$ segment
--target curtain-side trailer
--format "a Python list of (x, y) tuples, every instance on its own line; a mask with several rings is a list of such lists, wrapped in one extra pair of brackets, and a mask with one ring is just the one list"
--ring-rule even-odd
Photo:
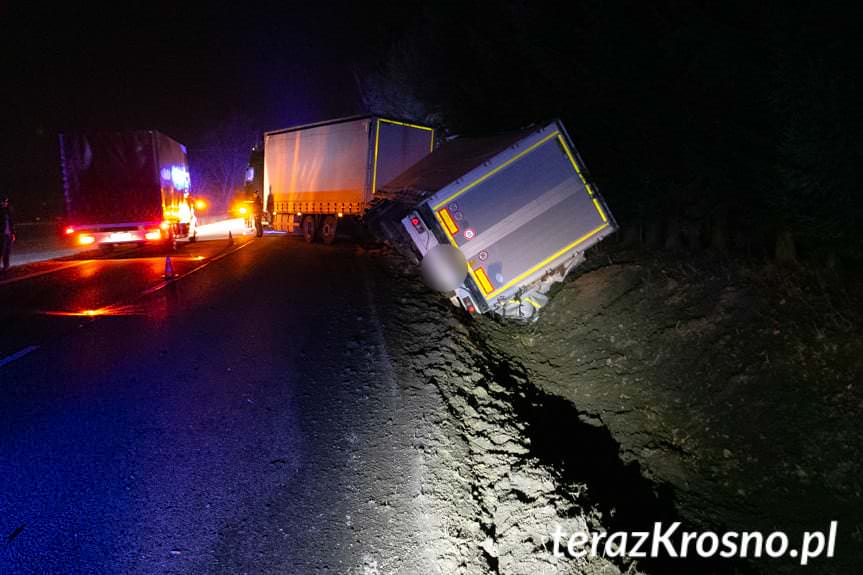
[(430, 153), (436, 144), (434, 128), (410, 122), (376, 116), (358, 116), (264, 133), (264, 206), (273, 206), (273, 228), (292, 232), (298, 225), (308, 242), (319, 238), (326, 243), (333, 242), (340, 218), (362, 216), (372, 201), (378, 188)]

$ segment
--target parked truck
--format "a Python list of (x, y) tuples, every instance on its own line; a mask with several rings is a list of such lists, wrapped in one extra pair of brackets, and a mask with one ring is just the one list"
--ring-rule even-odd
[(370, 205), (379, 186), (396, 176), (431, 152), (435, 145), (435, 133), (432, 127), (379, 116), (358, 116), (264, 133), (263, 206), (272, 208), (273, 215), (272, 228), (292, 232), (298, 225), (307, 241), (321, 240), (326, 243), (333, 242), (340, 219), (361, 217)]
[(537, 127), (484, 138), (458, 138), (448, 142), (382, 187), (369, 219), (377, 231), (423, 265), (423, 272), (430, 285), (449, 293), (454, 304), (465, 308), (470, 314), (492, 312), (511, 318), (531, 319), (546, 302), (548, 289), (584, 260), (584, 251), (616, 231), (617, 225), (560, 120)]
[(171, 138), (155, 130), (138, 130), (68, 134), (60, 134), (60, 150), (67, 218), (66, 235), (79, 246), (91, 245), (107, 248), (120, 244), (172, 243), (178, 238), (188, 237), (191, 242), (197, 237), (195, 207), (190, 194), (190, 181), (186, 148)]

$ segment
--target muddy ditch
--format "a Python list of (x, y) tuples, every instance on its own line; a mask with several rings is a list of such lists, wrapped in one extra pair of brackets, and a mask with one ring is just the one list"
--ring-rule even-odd
[(655, 522), (682, 521), (681, 532), (691, 527), (705, 529), (703, 524), (696, 525), (680, 515), (673, 487), (646, 475), (637, 460), (626, 458), (619, 442), (600, 419), (566, 398), (545, 392), (534, 380), (533, 370), (504, 350), (485, 331), (484, 322), (473, 322), (422, 285), (418, 277), (393, 254), (384, 251), (375, 261), (389, 281), (376, 287), (386, 339), (403, 386), (431, 385), (439, 392), (446, 413), (447, 444), (423, 445), (424, 463), (430, 481), (424, 488), (424, 510), (445, 528), (429, 547), (446, 573), (570, 573), (577, 574), (650, 573), (754, 573), (752, 566), (738, 562), (687, 559), (630, 561), (624, 558), (588, 558), (554, 557), (551, 536), (557, 524), (566, 532), (630, 532), (651, 530)]
[[(569, 497), (574, 509), (594, 515), (599, 521), (591, 527), (608, 532), (651, 532), (656, 522), (667, 526), (674, 522), (681, 522), (677, 537), (671, 538), (679, 549), (680, 533), (700, 527), (687, 522), (676, 510), (674, 491), (672, 485), (655, 482), (645, 477), (637, 461), (624, 462), (621, 456), (621, 446), (601, 422), (569, 401), (546, 393), (530, 381), (528, 372), (523, 365), (480, 342), (479, 347), (488, 362), (489, 377), (505, 390), (505, 399), (511, 408), (513, 417), (525, 423), (524, 432), (529, 448), (527, 457), (535, 459), (536, 464), (552, 471), (562, 497)], [(634, 562), (615, 560), (615, 564), (622, 570), (632, 568), (647, 574), (738, 574), (758, 573), (756, 567), (743, 561), (689, 558), (648, 558)], [(474, 334), (475, 341), (483, 342), (480, 334)]]
[[(863, 536), (861, 470), (863, 398), (858, 380), (863, 368), (863, 339), (854, 321), (861, 309), (839, 280), (811, 270), (785, 270), (754, 262), (664, 253), (612, 253), (593, 258), (557, 290), (537, 322), (527, 325), (484, 319), (471, 325), (471, 341), (479, 342), (485, 356), (496, 358), (498, 380), (514, 372), (518, 381), (526, 381), (525, 400), (513, 403), (533, 443), (535, 456), (561, 474), (562, 481), (588, 484), (587, 495), (614, 529), (676, 517), (699, 531), (785, 531), (794, 546), (806, 530), (825, 530), (833, 519), (839, 522), (837, 554), (804, 567), (791, 560), (760, 559), (741, 564), (700, 565), (695, 573), (726, 569), (770, 573), (846, 573), (857, 564)], [(683, 565), (677, 560), (640, 567), (671, 573)], [(579, 468), (578, 462), (590, 458), (601, 464)]]

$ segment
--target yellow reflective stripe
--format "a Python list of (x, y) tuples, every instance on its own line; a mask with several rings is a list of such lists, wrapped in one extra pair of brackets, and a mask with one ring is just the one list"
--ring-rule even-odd
[(433, 152), (434, 150), (434, 129), (432, 129), (431, 131), (430, 146), (430, 150), (428, 151)]
[(487, 275), (485, 270), (481, 267), (475, 269), (475, 277), (478, 279), (480, 286), (485, 294), (488, 294), (494, 290), (494, 288)]
[(576, 162), (573, 155), (569, 149), (562, 135), (558, 133), (558, 139), (565, 152), (576, 172), (581, 176), (581, 171)]
[(376, 191), (376, 177), (378, 161), (379, 144), (380, 124), (380, 118), (376, 123), (375, 147), (374, 151), (373, 170), (373, 176), (371, 193), (374, 194)]
[(554, 260), (562, 256), (602, 230), (609, 226), (607, 222), (602, 224), (562, 249), (548, 257), (514, 278), (504, 285), (498, 288), (493, 292), (487, 295), (487, 297), (492, 297), (504, 291), (513, 285)]
[(459, 229), (452, 218), (448, 210), (444, 209), (437, 212), (441, 221), (444, 225), (450, 235), (457, 233)]
[(424, 130), (429, 131), (434, 131), (434, 129), (430, 127), (424, 126), (408, 123), (382, 118), (380, 118), (379, 121), (402, 126)]
[(594, 196), (593, 201), (596, 209), (604, 222), (607, 222), (608, 220), (597, 199)]
[[(590, 186), (584, 177), (572, 153), (567, 145), (565, 140), (562, 135), (558, 135), (558, 139), (573, 167), (579, 176), (589, 195), (589, 196), (593, 197), (594, 193)], [(607, 221), (604, 216), (603, 217), (603, 221)], [(602, 213), (600, 209), (600, 214)]]
[(492, 176), (512, 163), (516, 161), (559, 134), (559, 132), (553, 132), (535, 144), (531, 146), (496, 168), (492, 170), (462, 189), (457, 191), (433, 207), (436, 210), (445, 205), (457, 197), (463, 194)]
[(535, 309), (539, 310), (541, 307), (538, 303), (531, 298), (527, 297), (529, 298), (525, 298), (525, 302), (526, 301), (532, 305)]
[(562, 135), (559, 135), (558, 138), (561, 145), (564, 149), (569, 159), (580, 178), (589, 195), (593, 199), (593, 203), (598, 213), (604, 222), (608, 221), (607, 216), (596, 198), (592, 189), (584, 177)]

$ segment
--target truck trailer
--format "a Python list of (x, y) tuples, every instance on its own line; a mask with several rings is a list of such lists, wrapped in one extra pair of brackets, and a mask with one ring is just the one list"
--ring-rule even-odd
[(424, 275), (432, 287), (449, 293), (454, 304), (465, 308), (470, 314), (492, 312), (508, 318), (532, 319), (546, 302), (548, 289), (584, 260), (584, 252), (617, 230), (617, 225), (560, 120), (540, 126), (489, 137), (452, 139), (381, 188), (378, 197), (380, 202), (369, 217), (376, 230), (422, 264)]
[(155, 130), (136, 130), (69, 134), (60, 134), (60, 151), (67, 219), (65, 233), (76, 245), (109, 248), (118, 244), (174, 243), (177, 238), (188, 237), (192, 242), (197, 237), (195, 207), (190, 195), (190, 181), (186, 148), (171, 138)]
[(327, 244), (334, 240), (339, 219), (347, 217), (357, 218), (365, 213), (379, 187), (431, 152), (435, 145), (435, 130), (431, 127), (379, 116), (357, 116), (264, 133), (263, 205), (273, 209), (272, 228), (291, 232), (298, 226), (309, 243), (319, 238)]

